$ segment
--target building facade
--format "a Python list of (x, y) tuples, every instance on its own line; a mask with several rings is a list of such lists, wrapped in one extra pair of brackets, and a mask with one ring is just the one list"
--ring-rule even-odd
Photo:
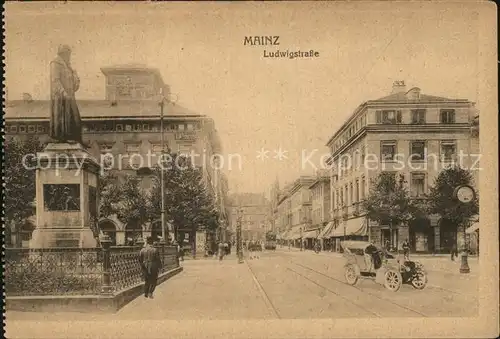
[[(434, 215), (416, 221), (409, 225), (400, 225), (391, 233), (389, 225), (379, 224), (367, 219), (360, 207), (362, 201), (369, 195), (370, 182), (382, 172), (402, 176), (413, 199), (422, 199), (442, 169), (458, 161), (462, 154), (468, 155), (460, 160), (464, 167), (474, 169), (475, 155), (479, 153), (479, 145), (477, 137), (471, 137), (471, 123), (478, 114), (474, 103), (464, 99), (452, 99), (422, 94), (419, 88), (406, 89), (403, 81), (394, 82), (392, 93), (386, 97), (368, 101), (359, 106), (344, 124), (331, 138), (327, 144), (331, 152), (331, 209), (335, 228), (330, 235), (338, 241), (345, 237), (360, 237), (381, 245), (389, 242), (393, 248), (400, 248), (403, 241), (408, 238), (413, 251), (420, 252), (447, 252), (457, 243), (457, 239), (463, 232), (458, 232), (446, 221)], [(476, 186), (478, 183), (478, 171), (472, 170)]]
[(268, 216), (268, 209), (269, 203), (264, 194), (256, 193), (242, 193), (230, 195), (231, 207), (230, 222), (233, 227), (232, 232), (235, 241), (238, 213), (239, 209), (241, 212), (242, 241), (248, 241), (265, 240), (265, 234), (268, 230), (267, 226)]
[(326, 173), (320, 173), (317, 174), (316, 179), (309, 188), (311, 192), (312, 201), (311, 210), (312, 227), (318, 229), (318, 238), (320, 239), (323, 250), (325, 247), (322, 237), (328, 230), (331, 219), (330, 204), (331, 195), (330, 194), (330, 176)]
[(296, 247), (308, 247), (312, 246), (312, 240), (317, 237), (318, 227), (314, 227), (312, 220), (312, 199), (311, 192), (309, 188), (316, 180), (315, 176), (301, 176), (293, 182), (287, 185), (280, 193), (276, 209), (276, 215), (275, 222), (277, 226), (278, 237), (282, 243), (289, 243)]
[[(164, 82), (158, 70), (143, 66), (127, 65), (102, 68), (106, 83), (105, 100), (77, 100), (82, 121), (83, 142), (87, 145), (89, 152), (108, 169), (121, 177), (126, 174), (141, 174), (144, 188), (150, 187), (151, 179), (146, 173), (148, 169), (158, 164), (162, 150), (162, 134), (164, 139), (164, 146), (174, 152), (182, 154), (196, 154), (193, 158), (196, 166), (202, 172), (203, 183), (214, 200), (223, 220), (227, 221), (225, 203), (227, 191), (227, 183), (218, 167), (213, 164), (213, 155), (222, 153), (221, 143), (213, 120), (209, 117), (191, 111), (177, 104), (165, 102), (163, 108), (164, 118), (160, 120), (161, 114), (160, 99), (170, 93), (170, 89)], [(48, 142), (50, 107), (50, 100), (34, 100), (28, 95), (24, 95), (22, 100), (7, 101), (5, 111), (5, 130), (7, 137), (25, 138), (36, 135), (42, 143)], [(145, 225), (126, 225), (115, 216), (110, 216), (99, 221), (100, 229), (110, 234), (114, 244), (119, 245), (125, 244), (127, 239), (142, 236), (161, 234), (161, 221)], [(192, 244), (194, 236), (187, 230), (179, 230), (185, 240)]]

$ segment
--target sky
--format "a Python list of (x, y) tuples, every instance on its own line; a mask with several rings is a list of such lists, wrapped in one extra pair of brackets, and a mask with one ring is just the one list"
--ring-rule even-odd
[[(301, 175), (312, 174), (319, 165), (320, 156), (327, 154), (326, 142), (362, 102), (389, 95), (394, 81), (405, 80), (408, 89), (417, 85), (425, 94), (478, 101), (478, 15), (466, 4), (422, 4), (318, 3), (170, 3), (104, 3), (60, 4), (26, 3), (6, 4), (6, 26), (5, 76), (9, 99), (20, 99), (23, 92), (31, 93), (34, 99), (47, 99), (49, 95), (49, 63), (55, 57), (58, 45), (68, 44), (73, 48), (72, 63), (82, 82), (76, 99), (104, 99), (104, 77), (99, 68), (116, 64), (139, 63), (158, 68), (180, 105), (213, 118), (221, 138), (225, 163), (223, 170), (227, 175), (231, 192), (267, 192), (277, 177), (281, 186)], [(277, 51), (318, 51), (320, 57), (309, 59), (271, 59), (263, 57), (264, 50), (272, 52)], [(279, 36), (280, 46), (244, 46), (244, 37), (257, 35)], [(257, 158), (261, 149), (270, 151), (265, 159)], [(308, 162), (302, 167), (302, 160), (309, 158), (314, 165)], [(275, 158), (281, 148), (282, 159)], [(230, 154), (235, 155), (229, 167)], [(236, 159), (241, 158), (241, 167)]]

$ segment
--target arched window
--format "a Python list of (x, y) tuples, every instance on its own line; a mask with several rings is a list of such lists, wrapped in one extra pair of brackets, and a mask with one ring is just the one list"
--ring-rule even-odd
[(102, 233), (109, 236), (111, 239), (111, 246), (116, 246), (116, 226), (112, 221), (108, 220), (104, 220), (99, 223), (99, 228)]
[(126, 244), (133, 244), (138, 240), (136, 239), (142, 238), (142, 226), (135, 222), (132, 222), (127, 224), (125, 228), (126, 233), (125, 231)]

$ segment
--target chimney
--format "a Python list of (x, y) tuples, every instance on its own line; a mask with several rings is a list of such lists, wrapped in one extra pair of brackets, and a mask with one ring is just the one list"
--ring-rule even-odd
[(33, 101), (33, 99), (31, 95), (32, 94), (27, 93), (23, 93), (22, 96), (22, 100), (27, 103), (29, 103)]
[(392, 89), (392, 93), (390, 94), (403, 93), (401, 92), (406, 92), (406, 86), (404, 80), (400, 80), (398, 81), (394, 81)]

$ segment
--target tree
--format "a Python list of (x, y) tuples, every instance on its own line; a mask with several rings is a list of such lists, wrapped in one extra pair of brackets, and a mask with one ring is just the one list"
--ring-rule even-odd
[(112, 211), (116, 214), (117, 218), (126, 224), (135, 225), (142, 225), (149, 220), (148, 213), (148, 195), (140, 186), (141, 178), (130, 175), (125, 177), (123, 183), (119, 184), (115, 191), (119, 194), (117, 202), (111, 204)]
[[(219, 221), (219, 215), (215, 206), (214, 202), (203, 183), (201, 171), (193, 166), (190, 158), (175, 154), (169, 154), (171, 161), (164, 165), (165, 177), (164, 185), (166, 218), (173, 223), (175, 229), (189, 229), (192, 235), (199, 230), (214, 230), (218, 227)], [(150, 216), (156, 219), (161, 218), (161, 186), (160, 181), (161, 169), (157, 166), (154, 170), (153, 188), (151, 192)]]
[(36, 153), (43, 150), (43, 145), (37, 137), (32, 137), (22, 140), (15, 138), (9, 138), (4, 141), (4, 160), (3, 164), (4, 186), (5, 191), (4, 200), (4, 208), (6, 229), (6, 239), (10, 242), (10, 235), (11, 227), (13, 227), (15, 232), (19, 232), (26, 219), (36, 213), (35, 205), (34, 203), (36, 195), (35, 168), (34, 163)]
[(476, 191), (476, 199), (468, 204), (463, 204), (454, 199), (453, 195), (455, 188), (461, 185), (474, 185), (473, 181), (472, 172), (457, 165), (442, 170), (436, 178), (428, 196), (428, 213), (433, 214), (437, 214), (453, 223), (457, 229), (461, 225), (465, 225), (471, 218), (479, 213), (479, 195)]
[(109, 217), (116, 213), (114, 205), (119, 202), (121, 197), (120, 186), (117, 177), (111, 171), (107, 170), (101, 174), (99, 181), (99, 218), (104, 218)]
[(366, 212), (369, 219), (376, 221), (380, 224), (384, 223), (388, 223), (390, 227), (391, 238), (392, 243), (392, 234), (394, 226), (411, 221), (424, 213), (419, 202), (412, 200), (405, 185), (404, 177), (401, 174), (397, 179), (394, 174), (381, 173), (372, 183), (368, 197), (363, 203), (363, 207)]

